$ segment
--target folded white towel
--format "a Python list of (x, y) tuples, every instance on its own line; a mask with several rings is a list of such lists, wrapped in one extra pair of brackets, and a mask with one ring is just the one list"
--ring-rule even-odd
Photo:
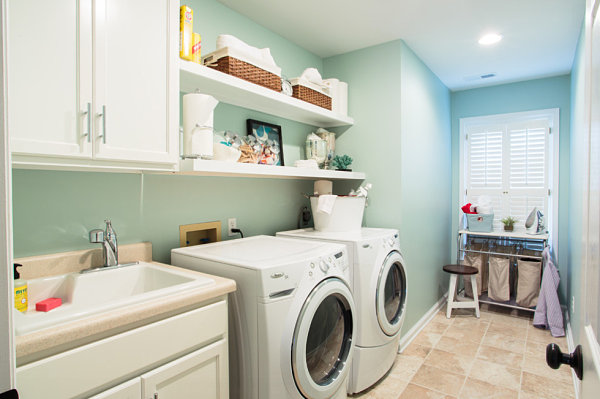
[(336, 195), (320, 195), (318, 198), (318, 203), (317, 212), (323, 212), (321, 213), (331, 214), (337, 197)]
[(302, 79), (320, 86), (324, 86), (324, 83), (322, 78), (319, 72), (316, 68), (306, 68), (300, 77), (300, 79)]
[(270, 48), (265, 48), (261, 49), (251, 46), (239, 39), (232, 35), (222, 34), (217, 37), (217, 49), (220, 49), (228, 47), (230, 48), (234, 48), (245, 54), (250, 58), (261, 60), (270, 65), (277, 66), (270, 52)]

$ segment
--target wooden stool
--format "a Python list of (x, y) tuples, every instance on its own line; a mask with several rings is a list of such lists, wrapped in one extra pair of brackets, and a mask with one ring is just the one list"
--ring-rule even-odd
[[(480, 314), (478, 298), (478, 293), (476, 279), (476, 274), (478, 273), (478, 269), (474, 267), (454, 264), (452, 264), (443, 266), (443, 270), (451, 275), (450, 277), (446, 317), (450, 319), (452, 309), (463, 308), (475, 308), (476, 317), (479, 318)], [(454, 299), (456, 292), (458, 275), (470, 275), (474, 301), (459, 301)]]

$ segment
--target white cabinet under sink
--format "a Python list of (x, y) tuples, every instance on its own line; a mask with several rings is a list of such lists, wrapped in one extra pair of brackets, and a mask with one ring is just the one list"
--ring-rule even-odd
[(35, 399), (40, 398), (146, 399), (178, 399), (190, 397), (201, 397), (207, 399), (225, 399), (229, 398), (228, 373), (227, 299), (225, 295), (205, 306), (121, 333), (17, 367), (16, 377), (17, 388), (22, 398)]
[(142, 169), (175, 169), (178, 157), (178, 108), (177, 19), (179, 2), (174, 0), (55, 0), (50, 2), (42, 0), (8, 0), (8, 128), (15, 165), (57, 165), (91, 167), (113, 166)]
[(221, 371), (226, 367), (227, 357), (227, 343), (222, 340), (217, 342), (142, 375), (92, 397), (88, 399), (173, 399), (190, 398), (223, 399), (228, 397), (227, 375)]

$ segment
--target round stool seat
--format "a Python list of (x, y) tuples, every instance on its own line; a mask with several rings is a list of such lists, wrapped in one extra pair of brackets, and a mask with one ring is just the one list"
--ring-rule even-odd
[(446, 272), (453, 274), (464, 275), (473, 275), (478, 273), (478, 269), (474, 267), (470, 266), (461, 265), (455, 264), (451, 264), (443, 266), (443, 270)]

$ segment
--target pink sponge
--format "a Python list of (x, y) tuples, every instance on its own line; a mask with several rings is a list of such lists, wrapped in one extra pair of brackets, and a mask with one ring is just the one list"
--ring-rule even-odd
[(62, 302), (62, 298), (48, 298), (46, 299), (36, 303), (36, 311), (47, 312), (59, 306), (61, 306)]

